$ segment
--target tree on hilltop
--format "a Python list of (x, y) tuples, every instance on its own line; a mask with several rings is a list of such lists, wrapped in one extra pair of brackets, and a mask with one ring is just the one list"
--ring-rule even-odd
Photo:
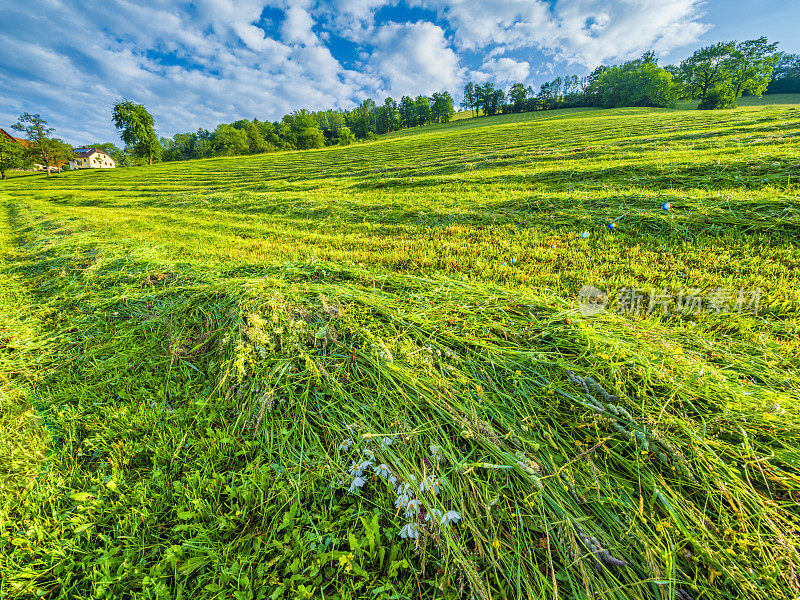
[(528, 97), (528, 88), (521, 83), (516, 83), (511, 86), (507, 95), (509, 100), (512, 105), (512, 110), (515, 112), (521, 112), (524, 110), (526, 101)]
[(593, 104), (606, 108), (629, 106), (675, 108), (680, 86), (675, 83), (672, 73), (658, 67), (652, 53), (647, 53), (640, 58), (620, 65), (606, 68), (589, 85), (589, 95)]
[(114, 105), (112, 112), (112, 119), (115, 127), (121, 131), (121, 138), (127, 147), (132, 148), (134, 156), (141, 159), (147, 158), (148, 164), (152, 165), (154, 158), (159, 158), (161, 147), (154, 128), (154, 119), (143, 105), (138, 104), (128, 101), (123, 101)]
[(686, 98), (700, 98), (699, 109), (734, 108), (738, 99), (745, 92), (760, 96), (767, 87), (775, 64), (778, 62), (777, 43), (770, 44), (764, 36), (758, 39), (741, 42), (723, 42), (698, 49), (692, 56), (685, 60), (673, 71), (684, 85)]
[(398, 109), (399, 111), (400, 123), (402, 127), (413, 127), (417, 124), (416, 111), (416, 107), (413, 99), (408, 96), (403, 96)]
[(735, 42), (722, 42), (698, 49), (693, 55), (682, 62), (678, 68), (679, 77), (686, 87), (688, 97), (700, 99), (702, 104), (711, 90), (730, 81), (732, 64), (731, 55), (735, 48)]
[(432, 103), (432, 114), (434, 122), (441, 123), (445, 123), (450, 122), (455, 113), (454, 108), (454, 102), (450, 94), (447, 91), (434, 93), (431, 97)]
[(748, 40), (737, 45), (731, 56), (731, 68), (732, 82), (735, 98), (741, 97), (744, 92), (760, 97), (766, 89), (768, 85), (775, 66), (781, 56), (776, 52), (778, 43), (768, 43), (767, 38), (763, 36), (754, 40)]
[(463, 92), (463, 99), (461, 105), (462, 108), (468, 109), (472, 112), (475, 111), (477, 116), (478, 103), (477, 102), (477, 85), (469, 81), (465, 86)]

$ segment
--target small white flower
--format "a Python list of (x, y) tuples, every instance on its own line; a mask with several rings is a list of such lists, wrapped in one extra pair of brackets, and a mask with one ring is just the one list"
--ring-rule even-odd
[(352, 433), (350, 434), (355, 434), (357, 431), (357, 423), (353, 423), (351, 424), (346, 426), (346, 428)]
[(389, 449), (387, 448), (392, 445), (394, 441), (393, 437), (383, 437), (381, 441), (381, 449), (385, 451), (385, 450)]
[(374, 473), (380, 477), (385, 479), (391, 475), (390, 470), (387, 464), (380, 464), (380, 465), (373, 467)]
[(364, 471), (374, 464), (370, 461), (366, 461), (362, 462), (354, 461), (349, 468), (349, 472), (351, 476), (357, 477), (361, 477)]
[(365, 449), (363, 452), (370, 460), (374, 460), (375, 456), (375, 454), (373, 450), (369, 449)]
[(408, 518), (412, 517), (418, 514), (420, 509), (420, 504), (418, 500), (414, 499), (410, 499), (407, 503), (406, 509), (405, 513)]
[(346, 451), (350, 449), (352, 445), (352, 440), (348, 438), (349, 439), (346, 439), (341, 443), (339, 447), (339, 451)]
[(400, 530), (399, 534), (401, 538), (408, 539), (419, 539), (419, 526), (415, 523), (408, 523)]
[(355, 477), (351, 484), (349, 488), (349, 493), (356, 493), (357, 488), (362, 488), (366, 482), (366, 478), (358, 476), (360, 477)]
[(425, 522), (435, 521), (439, 521), (442, 516), (442, 511), (438, 509), (430, 509), (425, 516)]
[(435, 444), (430, 446), (431, 457), (441, 465), (445, 465), (447, 461), (446, 457), (441, 453), (441, 448)]
[(398, 496), (395, 502), (395, 506), (398, 508), (406, 508), (413, 497), (413, 493), (412, 489), (410, 485), (406, 483), (403, 483), (398, 486), (397, 491)]
[(448, 511), (442, 518), (440, 523), (443, 525), (448, 526), (452, 523), (458, 522), (461, 518), (461, 514), (456, 511)]
[(433, 491), (434, 495), (439, 495), (441, 491), (442, 487), (441, 483), (438, 479), (434, 479), (433, 476), (427, 476), (421, 483), (419, 487), (420, 492), (424, 493), (427, 490)]
[(388, 481), (395, 489), (396, 490), (398, 486), (398, 481), (396, 477), (392, 474), (390, 474), (388, 478)]

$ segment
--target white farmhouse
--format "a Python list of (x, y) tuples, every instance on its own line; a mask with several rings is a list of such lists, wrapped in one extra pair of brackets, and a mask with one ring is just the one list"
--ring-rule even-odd
[(78, 148), (74, 150), (76, 156), (68, 162), (71, 170), (79, 169), (98, 168), (115, 168), (115, 161), (106, 153), (94, 148)]

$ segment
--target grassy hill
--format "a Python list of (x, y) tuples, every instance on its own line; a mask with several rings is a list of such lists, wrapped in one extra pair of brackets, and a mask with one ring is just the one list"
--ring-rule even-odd
[[(798, 594), (800, 500), (800, 297), (796, 274), (800, 264), (800, 103), (708, 112), (643, 109), (569, 110), (456, 121), (350, 147), (9, 179), (0, 186), (0, 424), (3, 495), (0, 513), (0, 596), (14, 598), (597, 598), (795, 598)], [(606, 292), (607, 310), (588, 315), (585, 285)]]

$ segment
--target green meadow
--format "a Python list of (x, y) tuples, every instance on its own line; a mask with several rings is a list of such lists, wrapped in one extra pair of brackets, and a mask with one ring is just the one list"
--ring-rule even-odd
[[(0, 598), (404, 599), (421, 598), (791, 599), (800, 596), (800, 184), (800, 97), (785, 96), (731, 110), (570, 109), (468, 119), (396, 132), (373, 142), (342, 147), (53, 175), (14, 174), (0, 188)], [(605, 291), (606, 310), (587, 311), (582, 286)]]

